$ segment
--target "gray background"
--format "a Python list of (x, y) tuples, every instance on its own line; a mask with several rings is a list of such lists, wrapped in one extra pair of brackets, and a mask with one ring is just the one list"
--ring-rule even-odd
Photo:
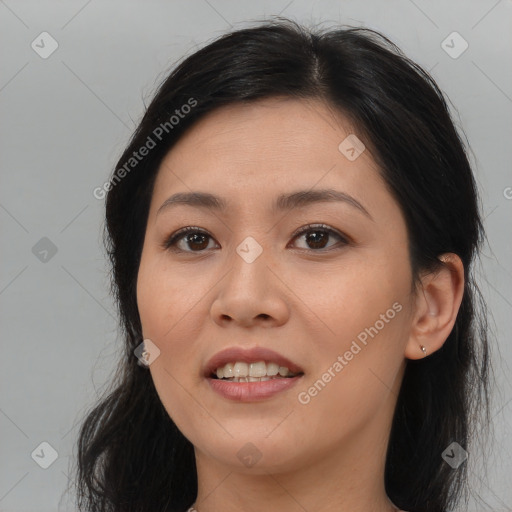
[[(412, 58), (430, 71), (455, 106), (454, 117), (468, 137), (481, 193), (489, 241), (482, 260), (480, 285), (493, 314), (495, 372), (498, 385), (493, 404), (494, 444), (470, 451), (468, 462), (474, 490), (496, 511), (512, 510), (512, 383), (510, 379), (512, 294), (510, 219), (512, 204), (511, 144), (512, 72), (510, 61), (512, 42), (512, 4), (511, 0), (451, 1), (402, 0), (382, 1), (320, 1), (286, 0), (270, 2), (211, 0), (175, 1), (0, 1), (1, 72), (0, 77), (0, 156), (1, 160), (0, 219), (2, 239), (0, 278), (0, 318), (2, 338), (0, 417), (0, 511), (41, 511), (72, 510), (72, 498), (64, 494), (73, 462), (79, 419), (111, 376), (122, 345), (116, 333), (115, 309), (108, 293), (107, 268), (101, 242), (104, 202), (93, 197), (93, 190), (105, 182), (142, 113), (144, 98), (149, 99), (156, 85), (177, 60), (227, 30), (244, 26), (250, 21), (281, 13), (298, 21), (336, 23), (367, 26), (384, 32)], [(48, 58), (42, 58), (30, 45), (46, 30), (60, 45)], [(455, 30), (470, 44), (465, 52), (453, 59), (441, 44)], [(46, 470), (34, 461), (48, 462), (52, 451), (41, 442), (48, 442), (59, 456)], [(460, 49), (461, 41), (454, 40), (454, 50)], [(484, 510), (477, 503), (470, 510)], [(43, 50), (51, 48), (46, 38)], [(483, 474), (487, 460), (488, 478)]]

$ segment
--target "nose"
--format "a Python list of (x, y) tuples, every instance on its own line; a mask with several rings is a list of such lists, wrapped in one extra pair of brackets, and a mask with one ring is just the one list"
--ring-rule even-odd
[(226, 264), (229, 268), (225, 276), (220, 282), (217, 288), (217, 293), (211, 305), (211, 316), (217, 324), (224, 327), (231, 323), (247, 328), (258, 325), (268, 327), (274, 327), (282, 325), (286, 322), (289, 316), (289, 306), (286, 296), (287, 287), (279, 275), (279, 271), (269, 266), (270, 261), (264, 251), (259, 257), (250, 263), (246, 261), (235, 252)]

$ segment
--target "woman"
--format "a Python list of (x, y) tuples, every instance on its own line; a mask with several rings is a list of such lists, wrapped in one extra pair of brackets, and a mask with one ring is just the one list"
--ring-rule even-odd
[(468, 435), (479, 410), (488, 415), (488, 350), (485, 323), (476, 308), (477, 293), (471, 271), (483, 233), (474, 179), (463, 145), (450, 118), (443, 95), (428, 74), (404, 56), (385, 36), (361, 28), (310, 31), (288, 20), (280, 19), (225, 35), (185, 59), (161, 85), (105, 188), (107, 241), (126, 346), (111, 392), (88, 414), (80, 432), (78, 466), (80, 511), (245, 511), (260, 510), (444, 512), (459, 503), (465, 491)]

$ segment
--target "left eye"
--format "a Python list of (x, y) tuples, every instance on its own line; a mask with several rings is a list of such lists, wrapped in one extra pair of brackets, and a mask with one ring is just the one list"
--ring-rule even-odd
[(325, 242), (333, 235), (341, 241), (341, 245), (345, 245), (349, 243), (347, 239), (335, 230), (324, 225), (308, 225), (300, 230), (299, 232), (294, 235), (293, 240), (306, 234), (306, 243), (312, 245), (316, 249), (325, 249)]
[[(177, 252), (201, 252), (209, 246), (209, 239), (214, 240), (206, 231), (196, 227), (186, 227), (172, 234), (163, 244), (164, 248)], [(329, 227), (324, 225), (308, 225), (293, 235), (293, 240), (302, 237), (306, 234), (305, 241), (310, 246), (302, 249), (313, 249), (319, 252), (318, 249), (324, 249), (329, 238), (334, 235), (340, 241), (342, 246), (349, 243), (346, 237)], [(178, 247), (182, 240), (186, 248)]]

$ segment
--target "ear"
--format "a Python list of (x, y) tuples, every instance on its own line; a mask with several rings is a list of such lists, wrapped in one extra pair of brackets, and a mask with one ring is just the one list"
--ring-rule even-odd
[(409, 359), (418, 359), (426, 357), (420, 346), (425, 346), (427, 356), (441, 348), (453, 329), (462, 299), (464, 290), (464, 266), (459, 256), (453, 253), (446, 253), (439, 257), (442, 265), (440, 269), (422, 276), (417, 292), (409, 340), (406, 346), (405, 357)]

